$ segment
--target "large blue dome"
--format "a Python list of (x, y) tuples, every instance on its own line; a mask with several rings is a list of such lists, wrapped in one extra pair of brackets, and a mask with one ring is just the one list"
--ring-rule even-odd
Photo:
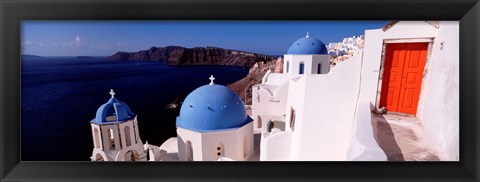
[(307, 36), (303, 38), (301, 38), (294, 42), (289, 48), (287, 52), (287, 54), (327, 54), (328, 52), (327, 48), (323, 42), (315, 38), (311, 37), (307, 34)]
[(182, 105), (180, 110), (180, 114), (177, 118), (177, 126), (183, 128), (196, 131), (208, 131), (230, 129), (241, 127), (251, 121), (250, 117), (247, 116), (244, 104), (238, 95), (228, 88), (221, 85), (209, 84), (211, 85), (205, 85), (198, 88), (193, 91), (187, 96)]
[(112, 89), (111, 93), (112, 95), (112, 98), (108, 100), (108, 102), (100, 106), (97, 110), (95, 119), (91, 122), (98, 124), (109, 124), (121, 122), (129, 120), (134, 118), (135, 114), (131, 112), (131, 111), (128, 105), (124, 103), (119, 101), (115, 98), (113, 96), (115, 94)]

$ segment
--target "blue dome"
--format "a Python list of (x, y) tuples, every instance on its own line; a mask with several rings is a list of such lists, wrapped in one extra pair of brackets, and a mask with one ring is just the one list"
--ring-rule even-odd
[(309, 37), (307, 33), (307, 35), (305, 38), (301, 38), (294, 42), (289, 48), (287, 52), (287, 54), (327, 54), (328, 52), (327, 48), (323, 42), (315, 38)]
[(205, 85), (198, 88), (193, 91), (187, 96), (182, 105), (180, 110), (180, 114), (177, 118), (177, 126), (183, 128), (196, 131), (208, 131), (230, 129), (241, 127), (251, 121), (250, 117), (247, 116), (244, 104), (238, 95), (225, 86), (212, 84), (214, 85)]
[(135, 114), (131, 112), (131, 111), (128, 105), (124, 103), (119, 101), (115, 98), (112, 97), (108, 102), (100, 106), (97, 111), (95, 119), (91, 122), (98, 124), (108, 124), (117, 123), (132, 119), (135, 117)]

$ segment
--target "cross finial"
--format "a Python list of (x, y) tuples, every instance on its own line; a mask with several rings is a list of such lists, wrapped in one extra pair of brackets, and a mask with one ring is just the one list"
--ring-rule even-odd
[(309, 38), (309, 32), (306, 33), (306, 38)]
[(216, 79), (212, 76), (214, 75), (212, 75), (208, 78), (212, 81), (208, 84), (210, 85), (214, 85), (216, 83), (212, 82)]
[(110, 89), (109, 95), (110, 94), (113, 99), (115, 94), (115, 93), (113, 89)]

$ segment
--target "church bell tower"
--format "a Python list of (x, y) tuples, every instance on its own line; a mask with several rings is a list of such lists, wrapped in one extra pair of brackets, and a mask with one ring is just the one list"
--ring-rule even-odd
[(96, 116), (91, 122), (92, 134), (94, 147), (91, 158), (92, 161), (146, 161), (147, 157), (143, 145), (143, 143), (140, 138), (138, 129), (137, 118), (135, 114), (131, 112), (131, 111), (127, 104), (121, 102), (115, 98), (115, 93), (112, 88), (110, 92), (111, 97), (108, 102), (100, 106), (97, 111)]

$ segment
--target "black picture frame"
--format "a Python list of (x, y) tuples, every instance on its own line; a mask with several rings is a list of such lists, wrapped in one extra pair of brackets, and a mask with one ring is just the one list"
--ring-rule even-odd
[[(173, 1), (169, 0), (118, 0), (114, 1), (100, 0), (0, 0), (0, 120), (0, 181), (86, 181), (95, 180), (110, 181), (129, 180), (134, 181), (157, 180), (192, 181), (196, 180), (213, 181), (244, 181), (248, 180), (265, 181), (393, 181), (475, 181), (480, 180), (479, 139), (479, 52), (480, 2), (476, 0), (397, 0), (390, 1), (374, 0), (353, 1), (349, 0), (327, 0), (323, 1), (303, 0), (188, 0)], [(22, 20), (174, 20), (460, 20), (460, 162), (221, 162), (196, 162), (192, 163), (174, 162), (103, 162), (99, 163), (89, 162), (30, 162), (20, 161), (20, 26)]]

